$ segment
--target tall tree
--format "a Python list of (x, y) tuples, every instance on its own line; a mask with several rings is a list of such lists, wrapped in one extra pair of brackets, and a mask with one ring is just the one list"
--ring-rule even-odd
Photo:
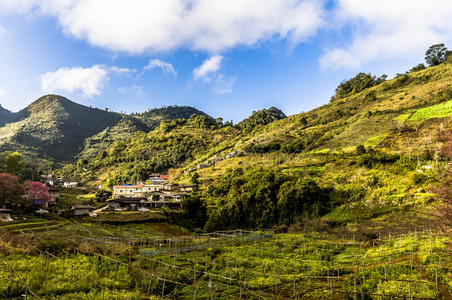
[(8, 173), (21, 177), (23, 173), (24, 169), (24, 164), (23, 159), (21, 154), (17, 152), (14, 152), (10, 153), (5, 153), (0, 160), (2, 165), (0, 167), (3, 172)]
[(433, 66), (438, 65), (445, 61), (447, 58), (447, 52), (448, 54), (447, 48), (444, 43), (439, 43), (441, 44), (436, 44), (429, 47), (425, 54), (425, 60), (429, 66)]
[(24, 189), (22, 184), (20, 184), (18, 177), (12, 174), (6, 173), (0, 173), (0, 207), (4, 207), (8, 204), (16, 204), (21, 203), (22, 197), (24, 193)]

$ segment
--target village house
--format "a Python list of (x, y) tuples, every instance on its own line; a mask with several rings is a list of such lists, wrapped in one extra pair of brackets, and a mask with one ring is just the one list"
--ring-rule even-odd
[(182, 201), (180, 195), (166, 192), (159, 191), (155, 191), (145, 195), (148, 197), (117, 197), (106, 202), (109, 208), (117, 210), (118, 209), (135, 210), (144, 209), (142, 208), (151, 209), (158, 209), (162, 207), (174, 208), (175, 209), (180, 209)]
[(180, 186), (177, 184), (166, 183), (170, 176), (164, 175), (152, 174), (149, 180), (150, 184), (146, 184), (142, 182), (138, 182), (137, 184), (126, 184), (113, 186), (113, 195), (111, 200), (107, 201), (107, 203), (110, 209), (120, 210), (125, 209), (129, 210), (150, 209), (165, 207), (176, 208), (178, 209), (182, 207), (182, 194), (191, 192), (197, 190), (197, 185), (192, 185)]
[(63, 185), (63, 187), (68, 188), (74, 188), (78, 186), (78, 182), (64, 182)]
[(95, 214), (94, 212), (95, 208), (89, 205), (75, 205), (71, 207), (71, 212), (73, 216), (94, 216)]
[(159, 185), (153, 184), (147, 185), (139, 184), (135, 185), (127, 184), (123, 184), (125, 185), (121, 185), (113, 186), (113, 198), (124, 197), (145, 197), (147, 193), (158, 191), (165, 189), (165, 185)]
[(166, 175), (152, 174), (149, 179), (150, 183), (153, 185), (162, 185), (166, 183), (169, 179), (169, 175)]
[(12, 210), (4, 208), (0, 208), (0, 221), (7, 222), (13, 221), (13, 219), (11, 217)]

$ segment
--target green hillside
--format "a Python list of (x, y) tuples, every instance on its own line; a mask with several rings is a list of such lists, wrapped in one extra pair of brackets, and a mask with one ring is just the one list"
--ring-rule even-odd
[[(447, 221), (437, 215), (441, 203), (434, 191), (450, 172), (452, 144), (452, 72), (449, 65), (442, 64), (353, 91), (354, 83), (362, 87), (359, 77), (366, 80), (370, 77), (361, 75), (346, 84), (345, 96), (333, 97), (330, 103), (308, 112), (286, 117), (276, 108), (257, 111), (235, 126), (202, 114), (173, 120), (163, 120), (153, 130), (146, 132), (151, 124), (140, 117), (120, 115), (118, 121), (85, 139), (77, 161), (57, 170), (56, 175), (80, 181), (87, 186), (81, 189), (61, 189), (58, 208), (89, 202), (99, 208), (103, 205), (87, 187), (103, 183), (105, 187), (117, 183), (130, 183), (148, 178), (150, 172), (169, 173), (171, 181), (181, 183), (200, 183), (201, 191), (183, 196), (183, 210), (139, 211), (102, 211), (97, 217), (71, 218), (54, 215), (34, 216), (19, 214), (17, 219), (0, 226), (0, 261), (6, 266), (0, 279), (0, 298), (16, 298), (26, 295), (66, 299), (159, 299), (163, 298), (190, 299), (452, 299), (451, 239), (447, 232)], [(64, 115), (67, 110), (56, 104), (51, 115)], [(438, 230), (441, 224), (446, 224), (446, 231)], [(451, 188), (446, 186), (441, 193), (446, 194)], [(37, 113), (35, 109), (22, 120)]]
[[(204, 188), (200, 196), (209, 205), (209, 219), (205, 227), (210, 230), (243, 227), (269, 227), (280, 224), (292, 225), (317, 215), (332, 224), (354, 224), (357, 219), (376, 219), (394, 211), (428, 206), (435, 199), (429, 191), (438, 181), (441, 173), (450, 158), (441, 153), (441, 148), (449, 139), (447, 134), (452, 128), (451, 112), (452, 94), (452, 71), (448, 63), (405, 74), (341, 98), (335, 98), (328, 104), (308, 112), (285, 118), (274, 108), (257, 112), (236, 126), (218, 123), (208, 118), (199, 117), (162, 123), (154, 130), (146, 134), (138, 133), (129, 139), (114, 143), (112, 147), (93, 158), (66, 167), (60, 174), (75, 178), (89, 185), (105, 182), (128, 183), (145, 179), (152, 172), (170, 172), (173, 182), (192, 183), (194, 172), (198, 174)], [(384, 219), (371, 226), (380, 226)]]
[(23, 153), (27, 158), (41, 161), (41, 168), (45, 162), (59, 166), (72, 161), (75, 157), (84, 158), (95, 156), (98, 152), (107, 148), (116, 141), (128, 138), (138, 131), (146, 132), (158, 125), (161, 120), (170, 119), (180, 115), (185, 116), (193, 114), (205, 114), (197, 110), (182, 106), (178, 115), (179, 107), (173, 107), (166, 109), (158, 109), (153, 112), (152, 116), (147, 114), (131, 116), (84, 106), (57, 95), (48, 95), (42, 97), (31, 104), (25, 109), (17, 113), (11, 113), (1, 107), (0, 112), (0, 151), (17, 151)]
[(209, 116), (201, 111), (193, 107), (187, 106), (180, 106), (174, 105), (165, 107), (149, 109), (148, 111), (141, 113), (132, 114), (132, 116), (143, 121), (145, 123), (151, 128), (153, 129), (159, 125), (161, 121), (165, 121), (177, 119), (187, 119), (194, 114), (194, 115), (198, 115)]

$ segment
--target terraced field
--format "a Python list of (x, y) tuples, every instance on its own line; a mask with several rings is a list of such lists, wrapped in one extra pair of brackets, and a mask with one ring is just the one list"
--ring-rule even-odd
[(0, 225), (0, 230), (3, 229), (13, 232), (19, 233), (20, 232), (31, 232), (48, 231), (57, 229), (69, 222), (64, 221), (50, 220), (41, 220), (39, 221), (19, 222), (15, 222), (11, 224)]
[[(378, 237), (371, 241), (358, 241), (352, 236), (339, 236), (320, 234), (277, 234), (270, 232), (252, 232), (236, 231), (187, 236), (176, 236), (157, 239), (146, 238), (138, 239), (97, 239), (86, 240), (72, 250), (64, 250), (56, 255), (46, 251), (36, 249), (33, 255), (1, 255), (0, 260), (5, 267), (0, 277), (0, 297), (15, 297), (27, 293), (38, 298), (93, 299), (144, 298), (211, 299), (319, 299), (328, 297), (334, 299), (398, 299), (452, 299), (452, 263), (451, 240), (426, 232), (395, 236)], [(22, 233), (26, 236), (34, 234)]]

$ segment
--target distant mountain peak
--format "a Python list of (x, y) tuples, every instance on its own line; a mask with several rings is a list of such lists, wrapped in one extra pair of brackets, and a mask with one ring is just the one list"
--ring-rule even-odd
[(1, 103), (0, 105), (0, 113), (12, 113), (10, 111), (2, 107)]
[(251, 129), (259, 125), (265, 125), (278, 120), (283, 119), (288, 117), (281, 110), (273, 106), (269, 108), (256, 111), (253, 111), (252, 115), (238, 123), (238, 126), (245, 129)]

